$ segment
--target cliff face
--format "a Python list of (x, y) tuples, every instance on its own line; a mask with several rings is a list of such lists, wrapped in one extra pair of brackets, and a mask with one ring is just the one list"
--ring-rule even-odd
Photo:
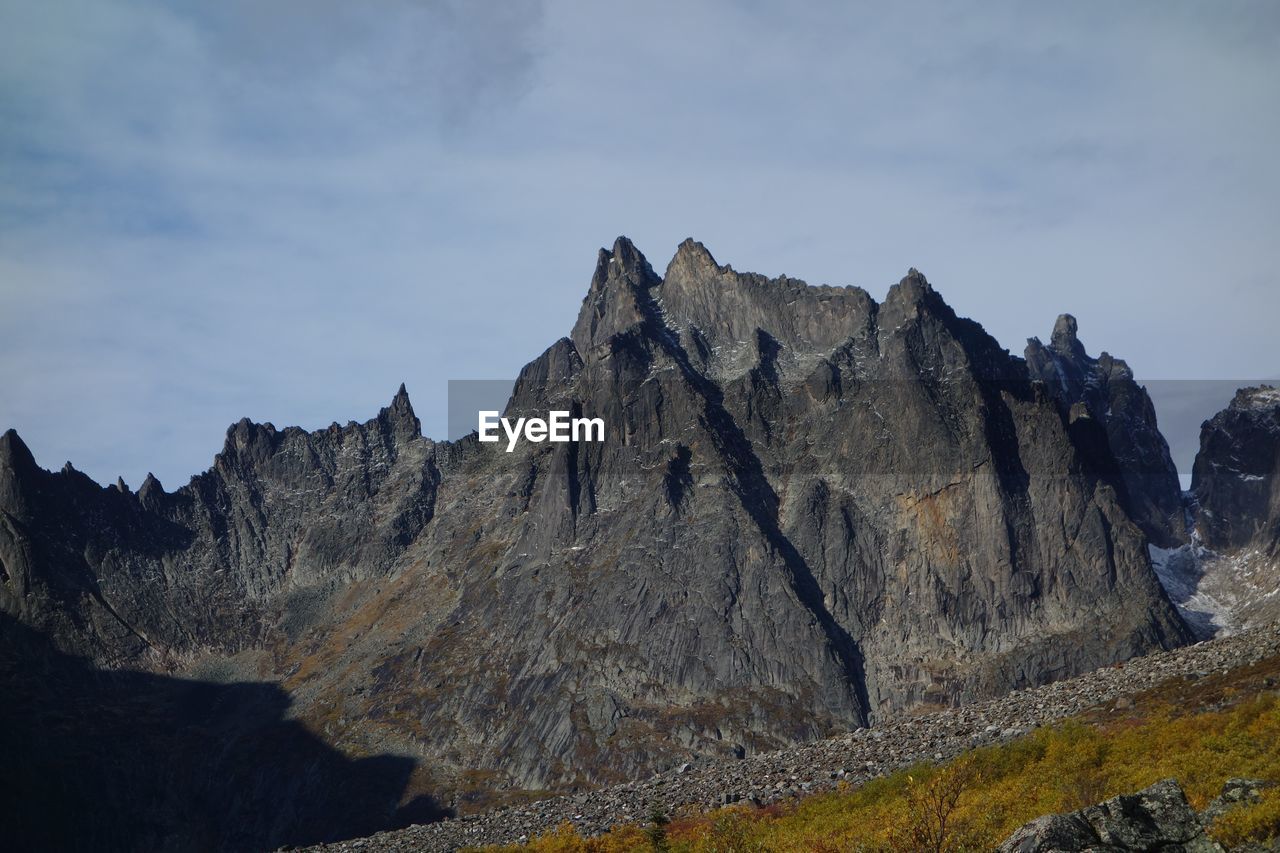
[(1197, 529), (1205, 545), (1216, 550), (1256, 549), (1268, 557), (1280, 557), (1280, 389), (1264, 386), (1239, 389), (1229, 406), (1202, 425), (1201, 445), (1194, 464), (1192, 489), (1199, 507)]
[(424, 758), (423, 788), (479, 799), (507, 787), (570, 786), (631, 778), (694, 756), (744, 754), (849, 728), (924, 703), (952, 703), (1054, 679), (1186, 640), (1188, 633), (1154, 578), (1131, 489), (1096, 466), (1097, 438), (1073, 426), (1070, 407), (973, 322), (958, 317), (914, 269), (879, 304), (863, 291), (737, 273), (688, 240), (661, 276), (622, 238), (599, 261), (573, 332), (523, 370), (508, 406), (510, 414), (565, 409), (606, 420), (605, 443), (499, 445), (422, 439), (404, 391), (373, 421), (309, 433), (243, 421), (232, 427), (212, 469), (170, 494), (151, 479), (138, 492), (98, 486), (77, 472), (45, 473), (13, 432), (0, 442), (0, 608), (72, 652), (103, 665), (243, 673), (281, 682), (301, 720), (343, 749), (410, 753)]
[(1067, 313), (1058, 317), (1048, 346), (1035, 337), (1029, 340), (1024, 354), (1032, 377), (1045, 383), (1046, 390), (1056, 399), (1092, 466), (1115, 486), (1126, 509), (1155, 545), (1167, 548), (1186, 541), (1187, 533), (1179, 479), (1165, 439), (1158, 429), (1154, 407), (1145, 389), (1134, 380), (1132, 371), (1124, 361), (1104, 352), (1096, 359), (1088, 355), (1077, 334), (1077, 320)]

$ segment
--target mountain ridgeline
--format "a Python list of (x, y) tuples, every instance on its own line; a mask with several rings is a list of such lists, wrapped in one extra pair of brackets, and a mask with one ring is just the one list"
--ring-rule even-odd
[[(1147, 395), (1120, 359), (1088, 356), (1064, 314), (1047, 347), (1033, 338), (1023, 359), (1010, 355), (975, 322), (959, 317), (914, 269), (878, 303), (864, 291), (735, 272), (694, 241), (683, 243), (661, 277), (627, 239), (602, 252), (576, 324), (519, 374), (507, 411), (544, 414), (552, 407), (602, 417), (610, 429), (605, 442), (500, 445), (423, 438), (404, 387), (373, 421), (310, 432), (242, 421), (231, 427), (211, 469), (171, 493), (150, 477), (136, 493), (120, 483), (104, 489), (71, 467), (45, 472), (12, 430), (0, 440), (0, 642), (31, 634), (90, 666), (223, 681), (270, 681), (288, 696), (289, 715), (343, 754), (414, 756), (403, 798), (428, 794), (461, 810), (533, 790), (630, 780), (699, 756), (744, 755), (865, 725), (923, 705), (944, 706), (1062, 678), (1188, 640), (1191, 635), (1152, 572), (1147, 544), (1170, 545), (1188, 536), (1176, 476)], [(284, 844), (290, 832), (273, 824), (257, 841)]]

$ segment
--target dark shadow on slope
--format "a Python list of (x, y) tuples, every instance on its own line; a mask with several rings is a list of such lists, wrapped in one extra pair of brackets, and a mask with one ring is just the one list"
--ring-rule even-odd
[(411, 758), (387, 755), (352, 760), (331, 748), (297, 722), (284, 718), (290, 699), (280, 687), (265, 683), (215, 684), (129, 671), (105, 671), (55, 650), (47, 639), (4, 614), (0, 614), (0, 817), (5, 846), (17, 850), (266, 850), (362, 836), (381, 830), (442, 818), (446, 812), (425, 796), (399, 806), (415, 762)]

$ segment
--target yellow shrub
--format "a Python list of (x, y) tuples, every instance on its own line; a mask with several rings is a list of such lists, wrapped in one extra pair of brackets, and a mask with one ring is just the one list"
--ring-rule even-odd
[(535, 838), (535, 846), (546, 853), (585, 853), (588, 849), (586, 840), (578, 836), (572, 824), (564, 821), (552, 832)]
[(1210, 834), (1224, 846), (1232, 847), (1249, 842), (1264, 842), (1280, 836), (1280, 789), (1271, 789), (1263, 792), (1260, 800), (1257, 804), (1242, 805), (1227, 812), (1215, 821)]

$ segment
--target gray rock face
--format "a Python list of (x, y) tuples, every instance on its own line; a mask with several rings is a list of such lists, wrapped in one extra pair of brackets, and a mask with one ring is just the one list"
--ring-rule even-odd
[(151, 478), (137, 491), (100, 487), (73, 470), (43, 472), (13, 432), (0, 445), (0, 609), (97, 665), (246, 673), (281, 681), (298, 717), (344, 749), (421, 755), (426, 790), (452, 792), (460, 806), (510, 788), (570, 787), (630, 779), (695, 759), (753, 753), (859, 726), (923, 703), (949, 705), (1070, 676), (1189, 638), (1152, 571), (1142, 530), (1056, 397), (975, 323), (958, 317), (914, 269), (879, 304), (863, 291), (737, 273), (688, 240), (660, 277), (630, 242), (621, 238), (599, 261), (574, 330), (524, 369), (507, 408), (514, 414), (561, 408), (606, 419), (605, 443), (522, 444), (512, 453), (473, 438), (438, 444), (422, 437), (404, 391), (373, 421), (309, 433), (240, 421), (210, 470), (171, 494)]
[(1271, 557), (1280, 557), (1280, 390), (1265, 385), (1239, 390), (1228, 407), (1203, 424), (1201, 432), (1201, 446), (1194, 465), (1192, 486), (1199, 508), (1197, 529), (1205, 545), (1216, 550), (1254, 548)]
[(1104, 352), (1096, 359), (1089, 356), (1077, 335), (1078, 325), (1074, 316), (1065, 313), (1057, 319), (1048, 347), (1037, 338), (1029, 339), (1025, 352), (1028, 370), (1033, 379), (1043, 382), (1048, 393), (1056, 399), (1092, 466), (1117, 488), (1124, 506), (1156, 546), (1167, 548), (1186, 541), (1187, 533), (1178, 475), (1166, 441), (1157, 426), (1154, 407), (1145, 389), (1134, 381), (1132, 370), (1124, 361)]

